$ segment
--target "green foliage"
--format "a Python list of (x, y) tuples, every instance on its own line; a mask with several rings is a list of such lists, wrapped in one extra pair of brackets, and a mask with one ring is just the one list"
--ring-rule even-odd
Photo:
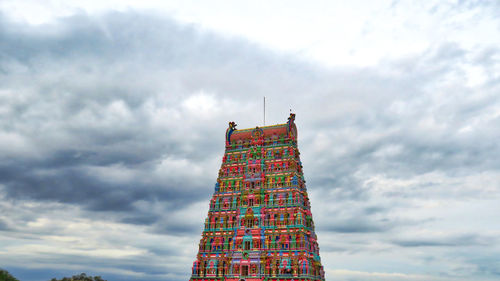
[[(93, 277), (92, 276), (88, 276), (84, 273), (79, 274), (81, 275), (75, 275), (71, 277), (65, 277), (61, 279), (52, 278), (50, 281), (108, 281), (103, 279), (102, 280), (101, 276), (97, 276)], [(2, 281), (1, 278), (0, 281)]]
[(19, 281), (19, 280), (12, 276), (8, 271), (1, 269), (0, 270), (0, 281)]

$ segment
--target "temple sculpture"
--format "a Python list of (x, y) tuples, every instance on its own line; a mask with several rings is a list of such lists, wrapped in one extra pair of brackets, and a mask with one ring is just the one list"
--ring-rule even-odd
[(225, 151), (204, 227), (196, 259), (193, 263), (191, 281), (227, 280), (234, 281), (286, 281), (325, 280), (306, 187), (297, 145), (297, 128), (295, 124), (295, 114), (290, 114), (287, 123), (239, 130), (234, 122), (230, 122), (226, 132)]

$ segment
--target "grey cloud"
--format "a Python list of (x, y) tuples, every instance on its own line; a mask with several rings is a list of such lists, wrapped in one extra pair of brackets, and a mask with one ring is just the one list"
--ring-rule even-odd
[(141, 174), (138, 178), (126, 183), (116, 183), (107, 181), (94, 175), (87, 170), (79, 167), (58, 167), (44, 170), (39, 167), (25, 167), (20, 166), (0, 166), (1, 180), (4, 184), (4, 191), (8, 197), (23, 199), (52, 200), (64, 203), (78, 204), (95, 211), (106, 211), (133, 212), (137, 211), (132, 204), (140, 199), (148, 201), (159, 200), (172, 203), (180, 207), (187, 205), (205, 197), (210, 192), (212, 188), (204, 188), (197, 185), (190, 185), (186, 180), (183, 186), (175, 186), (171, 183), (149, 182), (144, 182), (140, 177), (148, 174)]
[(491, 255), (484, 255), (484, 256), (469, 260), (471, 264), (475, 265), (477, 268), (477, 272), (482, 274), (486, 274), (490, 276), (493, 276), (493, 278), (498, 278), (500, 275), (500, 264), (498, 260), (498, 256), (494, 254), (493, 255), (489, 254)]
[[(91, 16), (83, 14), (61, 19), (55, 23), (36, 27), (12, 23), (0, 18), (0, 144), (16, 138), (9, 152), (0, 147), (0, 173), (1, 195), (8, 200), (46, 202), (56, 202), (82, 209), (86, 216), (129, 225), (129, 229), (144, 228), (148, 234), (166, 237), (198, 237), (175, 247), (189, 247), (195, 251), (204, 218), (186, 220), (177, 212), (199, 202), (208, 203), (224, 148), (223, 140), (226, 121), (235, 120), (241, 129), (260, 123), (261, 97), (268, 96), (269, 120), (285, 121), (290, 105), (297, 113), (300, 149), (309, 191), (321, 193), (320, 202), (311, 202), (321, 247), (321, 237), (336, 239), (340, 234), (350, 237), (334, 246), (325, 242), (322, 252), (349, 252), (350, 241), (390, 242), (394, 248), (433, 247), (439, 246), (459, 248), (468, 243), (478, 246), (498, 243), (475, 235), (454, 237), (449, 240), (429, 239), (396, 239), (395, 232), (403, 227), (416, 229), (430, 219), (412, 220), (396, 216), (414, 208), (412, 199), (440, 199), (451, 197), (438, 180), (417, 183), (396, 192), (376, 191), (376, 185), (367, 181), (378, 175), (395, 180), (404, 180), (431, 172), (453, 175), (457, 179), (499, 169), (498, 118), (490, 114), (498, 105), (499, 78), (490, 77), (480, 88), (441, 84), (450, 76), (463, 77), (458, 68), (463, 63), (494, 69), (498, 49), (477, 50), (476, 55), (453, 43), (439, 44), (420, 54), (367, 69), (323, 68), (266, 50), (240, 39), (219, 36), (189, 25), (181, 25), (171, 20), (145, 14), (130, 12)], [(141, 245), (147, 252), (133, 257), (109, 261), (93, 257), (55, 255), (48, 261), (56, 265), (61, 259), (88, 269), (97, 265), (148, 274), (146, 280), (164, 280), (163, 274), (173, 273), (167, 280), (179, 280), (187, 278), (194, 253), (188, 260), (183, 250), (162, 245)], [(214, 108), (188, 108), (188, 98), (199, 95), (210, 97)], [(498, 189), (477, 192), (456, 192), (451, 199), (474, 199), (482, 192), (498, 196)], [(184, 266), (165, 260), (165, 268), (144, 262), (158, 258), (162, 261), (178, 254)], [(48, 213), (41, 208), (37, 214), (34, 210), (22, 224), (27, 224)]]
[(121, 222), (129, 224), (146, 225), (150, 225), (158, 221), (159, 217), (160, 216), (150, 215), (143, 215), (139, 216), (135, 216), (127, 217), (122, 219)]
[(389, 224), (382, 222), (372, 222), (361, 219), (354, 219), (352, 220), (344, 221), (336, 223), (332, 225), (326, 227), (325, 230), (343, 233), (364, 233), (381, 232), (385, 232), (394, 227)]
[(482, 246), (486, 246), (494, 244), (495, 240), (491, 237), (475, 234), (465, 234), (461, 235), (457, 235), (444, 237), (427, 237), (412, 239), (402, 239), (391, 241), (395, 244), (402, 247), (459, 247)]
[(0, 231), (6, 231), (10, 230), (10, 228), (4, 220), (0, 219)]
[(348, 252), (352, 251), (352, 248), (346, 247), (340, 247), (336, 246), (326, 245), (327, 246), (322, 246), (320, 250), (322, 252), (338, 252), (342, 253), (344, 252)]
[(363, 212), (369, 215), (375, 214), (383, 212), (388, 209), (387, 208), (379, 206), (371, 206), (364, 208)]
[(393, 229), (410, 225), (415, 225), (423, 223), (423, 221), (407, 220), (402, 220), (396, 215), (392, 214), (394, 206), (384, 205), (388, 203), (381, 203), (377, 206), (372, 205), (372, 202), (359, 202), (352, 199), (335, 202), (334, 206), (329, 208), (327, 214), (315, 214), (316, 224), (319, 231), (342, 233), (385, 233), (393, 231)]
[[(122, 165), (128, 168), (141, 171), (140, 177), (151, 178), (147, 171), (156, 168), (164, 158), (175, 157), (189, 166), (220, 154), (222, 150), (215, 138), (204, 138), (217, 129), (222, 140), (227, 117), (225, 112), (208, 122), (200, 122), (200, 117), (179, 109), (187, 96), (201, 90), (212, 91), (216, 98), (244, 97), (256, 80), (267, 80), (261, 70), (269, 66), (272, 73), (295, 77), (296, 66), (309, 67), (274, 58), (265, 51), (238, 39), (223, 39), (206, 32), (200, 32), (195, 26), (182, 26), (168, 20), (131, 13), (111, 13), (101, 17), (93, 17), (83, 14), (61, 19), (57, 23), (33, 27), (10, 23), (3, 19), (0, 34), (2, 41), (0, 66), (4, 70), (0, 76), (5, 92), (16, 92), (25, 99), (14, 99), (8, 95), (2, 98), (10, 110), (2, 111), (3, 127), (18, 134), (26, 140), (27, 145), (36, 149), (38, 155), (0, 161), (0, 182), (5, 183), (7, 195), (13, 198), (31, 198), (83, 205), (94, 211), (134, 211), (132, 205), (135, 201), (157, 199), (188, 204), (211, 192), (216, 173), (211, 176), (212, 180), (205, 180), (206, 188), (187, 180), (172, 179), (176, 174), (167, 175), (167, 182), (151, 181), (145, 182), (138, 177), (125, 184), (106, 181), (88, 172), (86, 167), (107, 167), (111, 165)], [(164, 115), (166, 124), (156, 124), (151, 118), (151, 109), (170, 110), (171, 114)], [(240, 79), (238, 84), (226, 79), (227, 73), (234, 73), (237, 68), (242, 77), (259, 75), (257, 79)], [(18, 82), (29, 78), (34, 83), (22, 84)]]
[(201, 226), (205, 223), (202, 221), (196, 223), (192, 222), (191, 223), (184, 221), (185, 222), (179, 221), (175, 221), (177, 222), (172, 222), (160, 223), (155, 225), (154, 228), (155, 233), (175, 235), (184, 235), (192, 233), (200, 232), (201, 234), (202, 228)]

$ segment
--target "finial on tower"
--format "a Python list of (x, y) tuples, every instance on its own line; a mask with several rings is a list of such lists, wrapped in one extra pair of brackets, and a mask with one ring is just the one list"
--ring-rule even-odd
[(231, 121), (230, 123), (229, 121), (229, 126), (227, 130), (226, 131), (226, 145), (230, 145), (231, 143), (231, 136), (232, 134), (236, 129), (237, 124), (235, 122)]

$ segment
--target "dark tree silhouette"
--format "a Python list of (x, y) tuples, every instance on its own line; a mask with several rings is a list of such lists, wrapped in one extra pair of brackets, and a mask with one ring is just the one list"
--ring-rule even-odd
[(0, 268), (0, 281), (20, 281), (14, 277), (7, 271)]

